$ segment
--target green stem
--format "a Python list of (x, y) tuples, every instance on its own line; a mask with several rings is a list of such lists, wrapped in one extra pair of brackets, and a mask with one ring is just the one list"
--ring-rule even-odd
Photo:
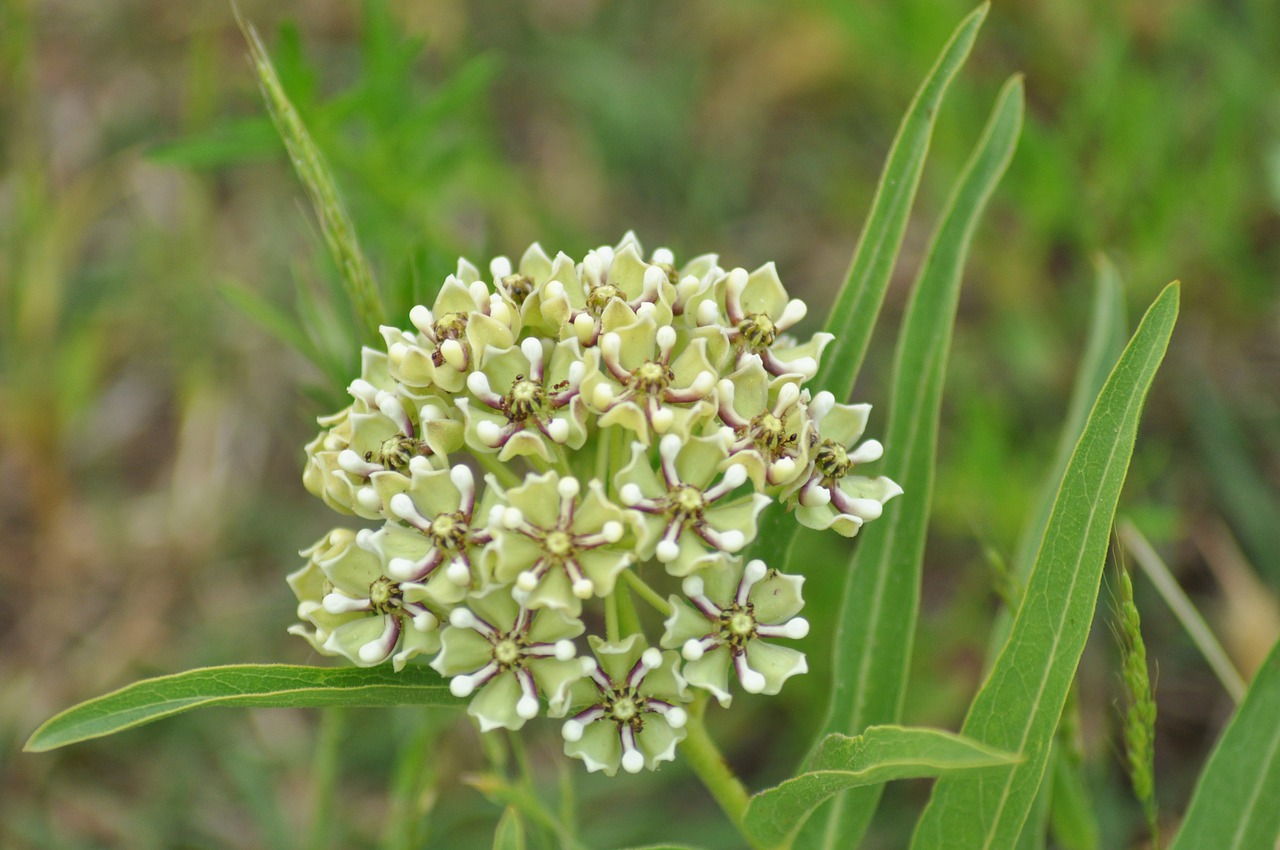
[(644, 634), (643, 627), (638, 614), (632, 594), (627, 587), (617, 589), (619, 613), (619, 621), (621, 629), (624, 634)]
[(314, 807), (312, 826), (307, 845), (312, 850), (324, 850), (332, 845), (331, 841), (334, 836), (333, 826), (340, 748), (346, 725), (346, 712), (344, 708), (334, 706), (322, 711), (312, 770), (313, 781)]
[(631, 587), (636, 593), (656, 610), (665, 617), (670, 617), (673, 611), (671, 604), (641, 578), (633, 570), (626, 570), (622, 574)]
[(491, 454), (475, 452), (473, 456), (485, 471), (493, 474), (501, 485), (508, 488), (519, 485), (521, 480), (507, 465), (497, 461), (497, 454)]
[(680, 751), (695, 774), (711, 794), (727, 817), (752, 848), (762, 847), (745, 829), (744, 817), (749, 800), (749, 792), (729, 766), (707, 731), (704, 721), (708, 695), (701, 693), (689, 707), (686, 736), (679, 746)]
[(621, 638), (619, 620), (618, 595), (620, 589), (615, 586), (614, 591), (607, 595), (605, 615), (606, 623), (606, 638), (609, 643), (617, 643)]

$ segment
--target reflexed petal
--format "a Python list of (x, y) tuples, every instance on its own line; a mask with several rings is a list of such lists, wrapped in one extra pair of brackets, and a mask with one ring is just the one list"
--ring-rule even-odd
[(696, 661), (684, 661), (682, 674), (688, 684), (709, 691), (725, 708), (730, 705), (732, 697), (728, 690), (731, 665), (731, 652), (727, 646), (721, 645), (708, 652)]
[(762, 693), (769, 695), (777, 694), (788, 677), (807, 672), (807, 664), (804, 654), (789, 647), (779, 646), (759, 639), (750, 641), (747, 645), (746, 654), (748, 664), (751, 668), (765, 677), (766, 685)]
[(440, 652), (432, 661), (430, 666), (443, 676), (451, 677), (463, 674), (469, 674), (481, 669), (492, 659), (491, 644), (481, 635), (470, 629), (445, 626), (440, 632)]
[(804, 599), (800, 596), (805, 577), (774, 572), (752, 587), (750, 598), (754, 605), (757, 622), (770, 625), (780, 625), (798, 614), (804, 606)]
[(614, 723), (605, 720), (592, 723), (585, 727), (581, 739), (575, 742), (566, 741), (564, 751), (566, 755), (581, 759), (589, 772), (603, 771), (607, 776), (614, 776), (617, 772), (621, 758), (621, 744), (617, 728)]
[(637, 744), (646, 758), (646, 769), (655, 770), (660, 762), (674, 761), (677, 744), (686, 736), (686, 729), (673, 729), (660, 715), (648, 714), (644, 727), (637, 736)]
[(529, 668), (542, 695), (546, 698), (548, 705), (548, 717), (563, 717), (569, 709), (572, 686), (583, 677), (582, 667), (579, 659), (561, 660), (553, 658), (545, 658), (530, 662)]
[(516, 713), (516, 705), (523, 694), (515, 675), (509, 672), (503, 672), (485, 684), (471, 700), (466, 712), (477, 719), (483, 732), (497, 728), (520, 729), (527, 721)]

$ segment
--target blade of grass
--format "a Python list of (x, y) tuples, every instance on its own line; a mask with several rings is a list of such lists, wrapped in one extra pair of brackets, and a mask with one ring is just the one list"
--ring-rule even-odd
[(410, 666), (397, 673), (386, 667), (364, 668), (328, 668), (274, 664), (258, 665), (234, 665), (200, 668), (176, 674), (143, 680), (62, 711), (36, 729), (24, 747), (25, 751), (40, 752), (115, 733), (197, 708), (209, 706), (300, 707), (416, 705), (443, 707), (462, 706), (438, 674), (426, 667)]
[(1234, 702), (1239, 705), (1246, 692), (1247, 685), (1209, 626), (1183, 591), (1167, 566), (1144, 536), (1128, 519), (1122, 518), (1116, 523), (1119, 538), (1188, 634)]
[[(1011, 158), (1020, 132), (1023, 110), (1022, 78), (1014, 77), (1003, 86), (983, 135), (958, 181), (935, 235), (905, 315), (897, 346), (891, 410), (886, 435), (885, 473), (902, 485), (907, 495), (888, 504), (881, 519), (868, 528), (857, 550), (847, 579), (833, 648), (835, 679), (819, 740), (832, 733), (858, 734), (868, 725), (898, 721), (905, 693), (918, 608), (921, 567), (931, 501), (941, 400), (964, 260), (979, 216)], [(878, 803), (881, 785), (841, 794), (820, 818), (825, 848), (851, 846), (864, 831)]]
[(962, 734), (1026, 757), (1017, 767), (972, 779), (944, 778), (937, 783), (913, 838), (912, 848), (1001, 848), (1014, 846), (1039, 788), (1053, 739), (1091, 625), (1116, 506), (1132, 454), (1143, 403), (1168, 344), (1178, 312), (1179, 286), (1171, 283), (1151, 306), (1100, 393), (1066, 469), (1024, 597), (1007, 643), (971, 706)]
[[(851, 393), (892, 274), (929, 147), (937, 113), (950, 84), (966, 60), (990, 5), (985, 2), (962, 21), (912, 100), (890, 148), (874, 199), (843, 285), (824, 328), (836, 337), (825, 352), (813, 387), (830, 390), (840, 402), (846, 401)], [(782, 566), (788, 563), (799, 526), (780, 504), (773, 504), (760, 519), (760, 531), (751, 556)]]
[(292, 163), (310, 198), (332, 260), (344, 285), (344, 289), (365, 341), (372, 344), (380, 341), (378, 329), (385, 319), (384, 306), (369, 264), (360, 247), (352, 221), (344, 205), (330, 169), (284, 89), (257, 31), (236, 12), (237, 20), (249, 45), (250, 55), (269, 112), (285, 145)]
[(1275, 723), (1280, 714), (1280, 643), (1277, 643), (1255, 678), (1234, 718), (1229, 723), (1196, 786), (1183, 824), (1170, 850), (1274, 848), (1280, 840), (1280, 769), (1280, 724)]

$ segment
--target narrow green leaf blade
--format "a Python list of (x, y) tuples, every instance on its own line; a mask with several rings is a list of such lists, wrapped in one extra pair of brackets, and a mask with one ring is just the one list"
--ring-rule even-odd
[(1280, 778), (1280, 666), (1280, 643), (1277, 643), (1255, 678), (1234, 718), (1230, 721), (1197, 784), (1185, 820), (1170, 850), (1274, 848), (1280, 844)]
[(366, 342), (380, 342), (379, 328), (386, 312), (369, 264), (360, 247), (353, 223), (344, 205), (329, 166), (283, 87), (262, 41), (253, 26), (239, 20), (249, 47), (250, 55), (269, 112), (285, 145), (294, 168), (309, 195), (326, 243)]
[(969, 737), (1026, 756), (1016, 767), (973, 779), (945, 778), (938, 782), (915, 833), (912, 848), (1002, 848), (1014, 845), (1039, 788), (1054, 735), (1090, 627), (1116, 507), (1132, 453), (1143, 403), (1168, 344), (1178, 312), (1179, 290), (1177, 283), (1169, 285), (1151, 306), (1100, 393), (1066, 469), (1027, 588), (1009, 639), (973, 703), (962, 731)]
[(825, 329), (837, 336), (827, 349), (814, 385), (832, 392), (841, 403), (849, 398), (875, 325), (900, 247), (926, 158), (938, 110), (950, 84), (966, 60), (990, 6), (985, 3), (969, 14), (957, 28), (909, 107), (890, 150), (866, 223), (844, 284), (831, 311)]
[[(950, 84), (966, 60), (990, 5), (983, 3), (961, 22), (913, 99), (889, 151), (873, 202), (844, 282), (824, 328), (835, 337), (826, 350), (812, 386), (831, 391), (839, 402), (848, 400), (872, 334), (900, 247), (925, 161), (938, 109)], [(779, 504), (773, 504), (760, 517), (760, 530), (750, 556), (784, 568), (790, 559), (799, 528), (793, 517)]]
[(287, 707), (416, 705), (443, 707), (462, 706), (438, 674), (426, 667), (411, 666), (398, 673), (386, 667), (364, 668), (332, 668), (269, 664), (265, 665), (233, 665), (203, 668), (141, 681), (67, 709), (38, 727), (27, 742), (24, 750), (40, 752), (108, 735), (203, 706)]
[(956, 735), (938, 730), (876, 725), (855, 738), (834, 733), (822, 741), (806, 772), (751, 797), (745, 816), (745, 827), (761, 845), (768, 847), (789, 847), (802, 824), (815, 808), (841, 790), (906, 778), (930, 777), (1009, 765), (1017, 761), (1017, 757)]
[[(987, 127), (957, 183), (949, 205), (940, 222), (903, 321), (897, 347), (891, 408), (885, 440), (884, 472), (902, 486), (906, 495), (887, 504), (883, 516), (864, 531), (846, 582), (833, 652), (836, 675), (821, 736), (833, 733), (856, 734), (869, 724), (897, 722), (905, 695), (918, 608), (921, 572), (933, 487), (938, 428), (947, 359), (967, 251), (980, 214), (1011, 159), (1020, 132), (1023, 113), (1023, 80), (1014, 76), (1002, 88)], [(844, 796), (826, 814), (824, 847), (846, 846), (864, 831), (879, 801), (879, 789), (869, 789)]]
[[(1093, 403), (1124, 348), (1128, 334), (1122, 285), (1116, 268), (1104, 254), (1096, 257), (1096, 275), (1091, 321), (1052, 464), (1046, 475), (1034, 504), (1034, 509), (1020, 536), (1012, 564), (1017, 588), (1024, 588), (1035, 562), (1036, 550), (1039, 545), (1057, 494), (1057, 488)], [(987, 664), (988, 669), (1007, 638), (1014, 613), (1002, 606), (992, 629)]]

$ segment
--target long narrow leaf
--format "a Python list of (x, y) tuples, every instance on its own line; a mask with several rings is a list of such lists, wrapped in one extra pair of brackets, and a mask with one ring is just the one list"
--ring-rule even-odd
[[(921, 569), (932, 493), (941, 400), (964, 260), (980, 213), (1010, 161), (1019, 135), (1023, 112), (1022, 80), (1016, 76), (1003, 87), (984, 133), (962, 175), (936, 233), (904, 320), (898, 343), (891, 408), (886, 439), (885, 473), (903, 486), (906, 495), (886, 505), (885, 514), (865, 531), (847, 578), (833, 650), (835, 678), (821, 736), (833, 733), (857, 734), (869, 724), (897, 722), (904, 698), (918, 608)], [(826, 813), (824, 847), (847, 846), (863, 833), (879, 801), (880, 789), (872, 787), (842, 796)]]
[[(990, 5), (985, 2), (962, 21), (913, 99), (890, 148), (870, 211), (845, 280), (824, 328), (836, 337), (823, 355), (821, 368), (814, 380), (814, 387), (830, 390), (841, 403), (847, 400), (852, 390), (892, 274), (927, 154), (936, 117), (948, 87), (966, 60)], [(780, 505), (774, 505), (761, 517), (761, 529), (752, 556), (780, 566), (786, 564), (799, 527)]]
[(414, 705), (444, 707), (462, 706), (438, 674), (422, 666), (411, 666), (397, 673), (386, 667), (364, 668), (329, 668), (269, 664), (210, 667), (144, 680), (65, 710), (41, 725), (31, 736), (24, 748), (28, 751), (45, 751), (90, 739), (105, 736), (200, 707), (215, 706), (293, 707)]
[(1280, 843), (1280, 762), (1280, 688), (1280, 643), (1276, 644), (1255, 678), (1241, 706), (1227, 727), (1197, 784), (1185, 820), (1170, 850), (1275, 848)]
[(744, 817), (745, 827), (760, 845), (767, 847), (790, 847), (803, 822), (817, 806), (842, 790), (900, 779), (946, 775), (1008, 765), (1017, 761), (1015, 756), (943, 731), (893, 726), (876, 726), (856, 737), (834, 734), (823, 740), (806, 772), (752, 797)]
[(1018, 766), (973, 779), (940, 779), (918, 826), (912, 848), (1002, 848), (1014, 846), (1039, 788), (1056, 728), (1090, 628), (1115, 511), (1131, 457), (1143, 403), (1168, 344), (1178, 312), (1178, 285), (1172, 283), (1151, 306), (1099, 395), (1066, 470), (1033, 571), (1009, 639), (973, 703), (962, 730), (965, 735), (1026, 757)]
[[(1084, 425), (1092, 404), (1123, 350), (1128, 335), (1121, 281), (1114, 265), (1102, 254), (1095, 259), (1097, 268), (1091, 320), (1067, 410), (1059, 436), (1053, 464), (1048, 470), (1034, 504), (1033, 512), (1019, 538), (1012, 565), (1017, 588), (1024, 588), (1035, 562), (1036, 550), (1043, 536), (1057, 493), (1057, 488)], [(996, 617), (990, 640), (988, 669), (1007, 638), (1013, 617), (1012, 611), (1002, 607)]]

